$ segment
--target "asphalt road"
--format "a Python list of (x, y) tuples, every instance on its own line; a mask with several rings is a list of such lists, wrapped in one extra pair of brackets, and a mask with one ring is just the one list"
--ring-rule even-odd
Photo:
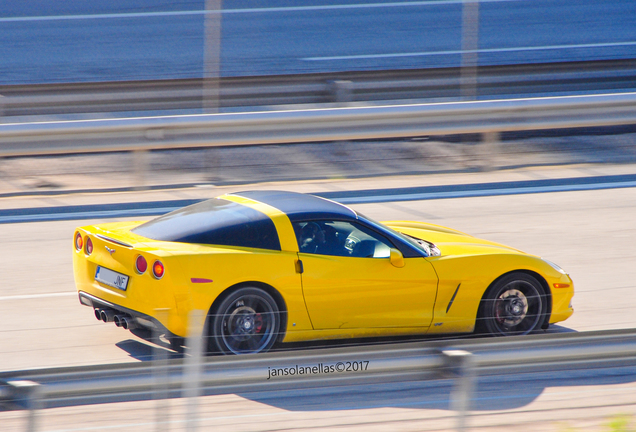
[[(269, 75), (296, 73), (443, 67), (455, 67), (461, 65), (462, 37), (462, 0), (422, 1), (341, 0), (273, 1), (224, 0), (221, 29), (221, 75), (226, 76)], [(0, 84), (188, 78), (203, 76), (204, 26), (204, 2), (188, 0), (173, 2), (162, 0), (68, 2), (40, 1), (4, 2), (0, 6)], [(478, 44), (472, 48), (481, 65), (626, 58), (636, 57), (636, 1), (573, 0), (566, 2), (554, 0), (482, 0), (479, 5)]]
[[(574, 317), (551, 329), (557, 332), (627, 328), (636, 326), (636, 308), (634, 250), (636, 227), (632, 220), (636, 210), (636, 187), (596, 190), (356, 204), (354, 208), (375, 219), (409, 219), (429, 221), (514, 246), (556, 262), (572, 274), (576, 289)], [(0, 224), (0, 322), (0, 370), (124, 362), (149, 359), (153, 348), (144, 340), (113, 325), (96, 322), (91, 309), (79, 305), (73, 286), (70, 249), (73, 230), (77, 225), (95, 223), (99, 220), (69, 221)], [(446, 430), (454, 428), (454, 417), (449, 405), (452, 381), (425, 381), (284, 392), (211, 396), (198, 400), (201, 425), (221, 430), (339, 429), (358, 430)], [(573, 426), (578, 430), (599, 430), (610, 421), (619, 421), (622, 414), (634, 415), (636, 378), (633, 367), (493, 377), (480, 379), (469, 424), (490, 430), (561, 431)], [(185, 429), (185, 400), (160, 403), (154, 401), (44, 410), (40, 415), (40, 430), (53, 431), (99, 430), (117, 428), (157, 430), (153, 422), (158, 417), (170, 431)], [(192, 189), (167, 192), (111, 194), (38, 198), (38, 202), (74, 204), (104, 202), (133, 202), (166, 199), (191, 199), (218, 195), (225, 190)], [(523, 177), (527, 178), (568, 177), (563, 170), (524, 170), (514, 173), (489, 173), (365, 181), (366, 189), (434, 181), (449, 185), (463, 182), (483, 183), (485, 178)], [(332, 181), (325, 183), (290, 183), (280, 187), (302, 191), (315, 190), (348, 191), (363, 181)], [(25, 414), (21, 411), (0, 412), (2, 430), (23, 430)], [(26, 201), (11, 199), (16, 205), (33, 206)], [(595, 168), (580, 168), (592, 172)]]
[[(423, 220), (452, 227), (471, 234), (513, 246), (556, 262), (572, 274), (576, 289), (574, 316), (553, 330), (558, 331), (582, 331), (632, 327), (636, 326), (634, 284), (636, 269), (633, 263), (636, 228), (632, 220), (636, 210), (636, 187), (618, 189), (564, 192), (400, 202), (388, 202), (353, 205), (363, 213), (378, 220), (394, 219)], [(96, 321), (90, 308), (80, 306), (74, 291), (70, 251), (74, 226), (96, 223), (98, 220), (71, 221), (0, 224), (0, 314), (3, 324), (0, 333), (0, 370), (15, 370), (24, 368), (121, 362), (148, 358), (152, 351), (144, 340), (118, 328)], [(197, 194), (201, 199), (219, 194), (220, 190), (175, 191), (185, 199)], [(134, 193), (120, 195), (121, 201), (134, 202)], [(288, 189), (307, 190), (307, 184), (287, 185)], [(338, 182), (330, 182), (332, 190), (338, 190)], [(80, 201), (87, 202), (89, 198), (79, 196)], [(111, 194), (107, 199), (116, 200)]]

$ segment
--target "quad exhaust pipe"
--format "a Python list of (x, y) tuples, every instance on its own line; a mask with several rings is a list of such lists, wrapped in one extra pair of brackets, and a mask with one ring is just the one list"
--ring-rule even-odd
[(121, 323), (122, 316), (118, 315), (115, 315), (113, 319), (114, 324), (118, 327), (120, 327), (122, 326)]
[(121, 314), (117, 314), (117, 312), (111, 309), (98, 309), (94, 309), (95, 317), (99, 320), (105, 322), (113, 322), (116, 326), (127, 330), (131, 330), (139, 327), (136, 320), (133, 317)]
[(103, 322), (112, 322), (115, 315), (115, 311), (108, 309), (102, 309), (100, 313), (100, 317)]
[(124, 315), (115, 315), (113, 319), (114, 322), (117, 327), (120, 327), (127, 330), (130, 330), (134, 329), (138, 327), (136, 320), (132, 317)]
[(138, 325), (135, 319), (131, 317), (126, 317), (124, 316), (121, 320), (121, 327), (127, 330), (131, 330), (136, 328), (139, 326)]
[(96, 319), (105, 322), (109, 322), (113, 321), (113, 318), (115, 314), (115, 311), (111, 309), (100, 309), (96, 308), (95, 307), (94, 312)]

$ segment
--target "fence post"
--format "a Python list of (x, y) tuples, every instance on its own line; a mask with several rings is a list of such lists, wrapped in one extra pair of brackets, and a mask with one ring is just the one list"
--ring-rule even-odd
[(477, 93), (477, 76), (478, 60), (479, 38), (479, 0), (464, 0), (462, 11), (462, 50), (460, 74), (460, 91), (462, 100), (472, 100), (476, 99)]
[(221, 55), (221, 36), (222, 14), (222, 0), (205, 0), (204, 35), (204, 59), (203, 96), (202, 105), (204, 113), (218, 113), (220, 106), (220, 77)]
[(470, 409), (470, 403), (474, 388), (474, 377), (475, 373), (474, 364), (474, 358), (472, 353), (462, 350), (444, 350), (442, 352), (444, 359), (445, 370), (451, 376), (455, 378), (455, 382), (450, 397), (450, 408), (456, 412), (456, 430), (459, 432), (464, 432), (468, 430), (467, 419)]
[(28, 411), (27, 418), (26, 432), (37, 432), (37, 423), (38, 411), (40, 407), (40, 400), (42, 393), (42, 388), (40, 384), (33, 381), (25, 380), (13, 380), (6, 383), (11, 387), (13, 394), (13, 399), (23, 404)]
[(184, 360), (184, 382), (183, 395), (186, 399), (186, 431), (193, 432), (197, 431), (198, 419), (198, 398), (201, 392), (201, 380), (203, 345), (203, 338), (205, 334), (204, 324), (206, 315), (205, 311), (201, 310), (194, 310), (189, 313), (188, 328), (188, 335), (186, 345), (186, 356)]

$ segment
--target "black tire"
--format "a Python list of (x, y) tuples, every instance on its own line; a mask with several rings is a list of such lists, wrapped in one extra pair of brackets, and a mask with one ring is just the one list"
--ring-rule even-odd
[(537, 330), (541, 327), (545, 319), (547, 308), (547, 300), (545, 292), (539, 281), (532, 276), (525, 273), (511, 273), (498, 280), (487, 290), (480, 304), (477, 326), (478, 331), (487, 333), (494, 336), (525, 335)]
[(280, 312), (276, 302), (270, 294), (260, 288), (244, 287), (229, 293), (220, 303), (209, 317), (209, 346), (211, 351), (226, 354), (250, 354), (269, 351), (276, 341), (280, 330), (281, 320)]

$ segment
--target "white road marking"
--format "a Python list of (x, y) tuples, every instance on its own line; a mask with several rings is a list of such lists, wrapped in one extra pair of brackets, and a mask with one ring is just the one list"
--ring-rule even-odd
[(33, 299), (49, 298), (54, 297), (59, 297), (76, 296), (78, 292), (64, 292), (60, 293), (52, 293), (36, 294), (24, 295), (4, 296), (0, 296), (0, 301), (16, 300)]
[[(282, 7), (258, 8), (224, 9), (220, 12), (224, 15), (231, 14), (294, 12), (351, 9), (390, 8), (400, 7), (431, 6), (462, 4), (464, 0), (429, 0), (427, 1), (369, 3), (365, 4), (335, 5), (296, 6)], [(0, 23), (7, 22), (55, 21), (62, 20), (112, 19), (125, 18), (150, 18), (157, 17), (203, 15), (208, 14), (218, 14), (220, 11), (192, 10), (187, 10), (183, 11), (174, 11), (126, 13), (94, 14), (68, 15), (30, 16), (0, 18)], [(530, 1), (528, 0), (481, 0), (481, 3), (492, 3), (515, 2)]]
[(358, 203), (362, 204), (401, 201), (429, 200), (436, 199), (462, 198), (526, 194), (564, 192), (598, 190), (636, 187), (636, 181), (589, 184), (559, 185), (532, 187), (507, 188), (493, 189), (455, 191), (405, 194), (385, 195), (344, 198), (335, 198), (334, 200), (344, 204), (353, 204)]
[(180, 207), (165, 207), (163, 208), (141, 209), (109, 210), (101, 211), (76, 212), (62, 213), (54, 213), (35, 215), (13, 215), (0, 217), (0, 223), (14, 223), (27, 222), (50, 221), (72, 220), (83, 219), (90, 219), (113, 218), (122, 217), (149, 216), (171, 212)]
[(582, 44), (562, 45), (539, 46), (481, 49), (475, 50), (455, 50), (424, 52), (396, 53), (378, 54), (352, 55), (317, 57), (312, 57), (302, 58), (303, 61), (322, 61), (345, 60), (373, 59), (388, 58), (415, 57), (450, 55), (459, 55), (465, 53), (474, 53), (478, 54), (491, 53), (518, 52), (548, 50), (594, 48), (622, 47), (627, 46), (636, 46), (636, 41), (629, 41), (625, 42), (599, 43)]

